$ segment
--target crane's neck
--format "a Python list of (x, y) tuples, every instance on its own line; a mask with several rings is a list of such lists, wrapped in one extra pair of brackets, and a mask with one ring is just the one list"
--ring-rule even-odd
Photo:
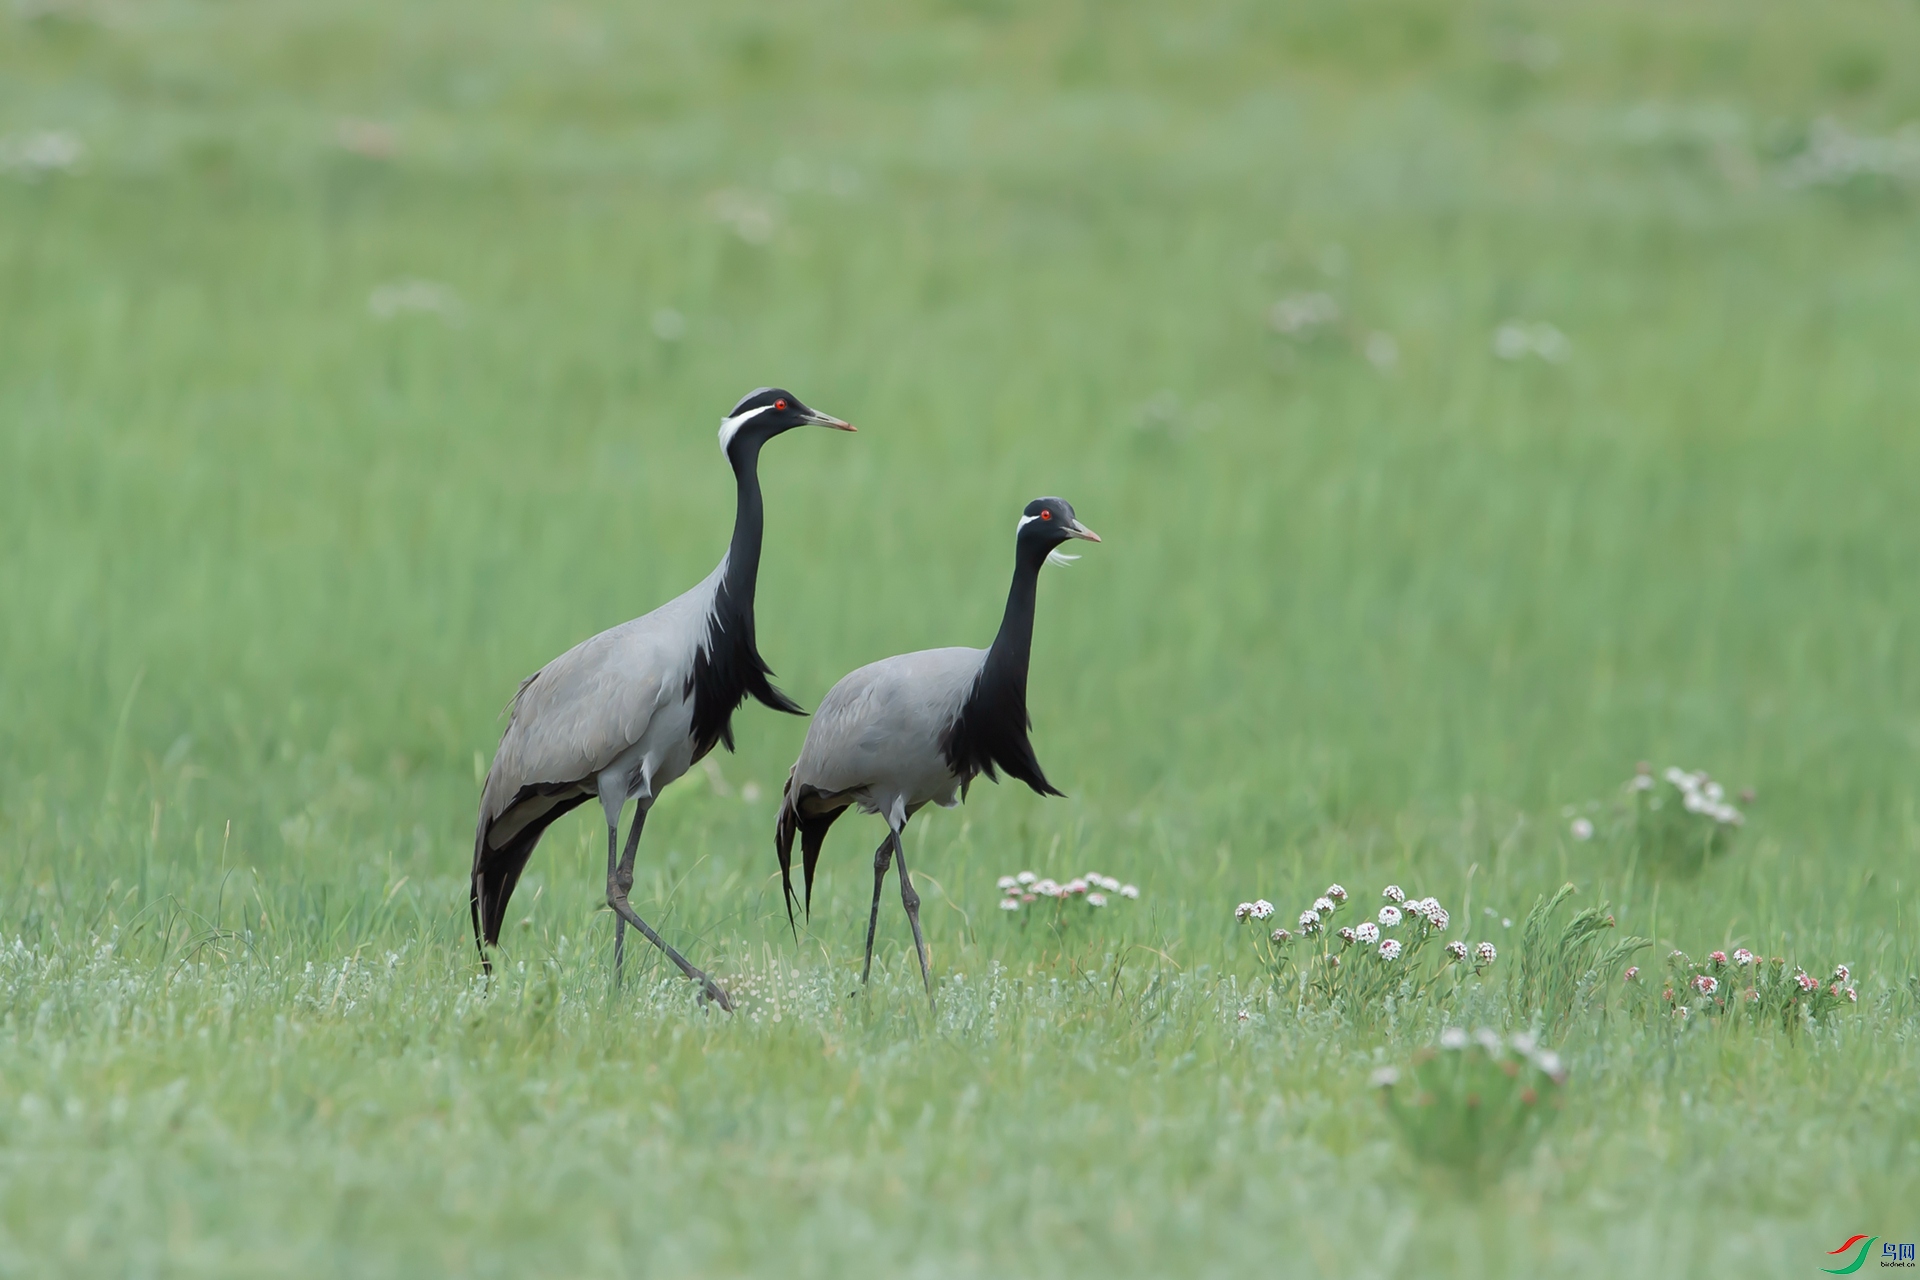
[(1033, 751), (1028, 734), (1030, 723), (1026, 700), (1038, 574), (1046, 555), (1045, 548), (1018, 548), (1015, 569), (1000, 629), (989, 649), (980, 672), (951, 725), (942, 735), (941, 750), (949, 768), (964, 785), (979, 773), (995, 778), (999, 768), (1043, 795), (1060, 795), (1047, 779)]
[(1038, 574), (1044, 553), (1037, 559), (1023, 550), (1018, 555), (1000, 629), (987, 653), (980, 680), (979, 696), (1003, 706), (1018, 709), (1021, 722), (1025, 722), (1026, 693), (1035, 613)]
[(691, 730), (696, 761), (719, 743), (732, 750), (731, 715), (749, 695), (772, 709), (800, 715), (802, 709), (770, 682), (771, 671), (757, 650), (754, 604), (763, 533), (763, 505), (757, 470), (761, 439), (741, 439), (727, 455), (736, 475), (737, 499), (735, 527), (705, 627), (696, 647), (685, 690), (693, 702)]
[(757, 471), (761, 442), (756, 439), (745, 439), (728, 455), (736, 477), (736, 518), (727, 555), (722, 590), (731, 608), (744, 615), (748, 639), (751, 644), (753, 611), (764, 529), (764, 505)]

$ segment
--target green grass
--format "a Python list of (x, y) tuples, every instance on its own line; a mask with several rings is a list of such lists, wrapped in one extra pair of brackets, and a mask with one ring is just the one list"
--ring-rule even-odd
[[(1920, 737), (1916, 175), (1791, 185), (1819, 119), (1879, 138), (1920, 114), (1920, 15), (1907, 3), (1025, 5), (978, 3), (677, 7), (21, 3), (0, 17), (0, 139), (64, 130), (86, 147), (73, 173), (0, 172), (0, 1158), (0, 1275), (1206, 1274), (1805, 1275), (1849, 1234), (1920, 1234), (1920, 1017), (1914, 988)], [(748, 708), (721, 792), (698, 774), (667, 794), (644, 845), (635, 907), (744, 995), (734, 1018), (708, 1012), (652, 957), (613, 995), (596, 823), (569, 819), (547, 837), (514, 904), (499, 983), (477, 982), (464, 905), (476, 783), (516, 680), (580, 637), (648, 609), (711, 569), (732, 516), (713, 425), (738, 393), (774, 381), (861, 425), (858, 437), (794, 434), (769, 449), (761, 647), (808, 706), (843, 672), (883, 654), (992, 635), (1020, 504), (1062, 493), (1107, 541), (1043, 583), (1031, 694), (1039, 755), (1069, 801), (987, 786), (909, 830), (941, 992), (929, 1016), (897, 906), (886, 913), (874, 990), (853, 993), (876, 823), (850, 819), (831, 838), (811, 929), (788, 937), (770, 845), (773, 799), (805, 725)], [(1368, 903), (1388, 879), (1439, 897), (1511, 964), (1526, 909), (1568, 879), (1656, 949), (1746, 946), (1857, 972), (1860, 1008), (1810, 1035), (1646, 1020), (1610, 997), (1568, 1028), (1566, 1108), (1526, 1163), (1478, 1198), (1411, 1164), (1366, 1082), (1458, 1017), (1525, 1024), (1500, 966), (1472, 1000), (1340, 1018), (1273, 991), (1230, 909), (1256, 895), (1294, 912), (1334, 878)], [(1691, 879), (1654, 882), (1621, 841), (1572, 842), (1563, 806), (1611, 796), (1639, 759), (1701, 767), (1760, 793), (1735, 852)], [(1098, 865), (1144, 894), (1067, 937), (1017, 928), (993, 908), (997, 875)], [(1566, 363), (1497, 360), (1491, 335), (1508, 318), (1553, 323), (1572, 344)], [(1305, 339), (1275, 332), (1268, 308), (1307, 291), (1333, 296), (1341, 318)], [(445, 285), (456, 311), (372, 315), (370, 294), (408, 278)], [(391, 156), (342, 146), (352, 120), (390, 127)], [(1390, 371), (1363, 356), (1374, 332), (1398, 345)]]

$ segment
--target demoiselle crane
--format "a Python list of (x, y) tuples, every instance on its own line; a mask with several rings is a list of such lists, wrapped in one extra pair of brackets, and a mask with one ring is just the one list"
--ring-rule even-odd
[(793, 838), (800, 835), (807, 914), (820, 850), (828, 829), (850, 805), (883, 817), (890, 829), (874, 854), (874, 884), (862, 981), (870, 974), (881, 891), (891, 858), (899, 857), (901, 895), (930, 999), (932, 995), (928, 956), (901, 836), (907, 821), (928, 802), (951, 808), (965, 798), (971, 780), (982, 774), (997, 782), (996, 767), (1042, 795), (1062, 795), (1046, 778), (1030, 744), (1026, 692), (1039, 569), (1069, 539), (1100, 540), (1062, 499), (1047, 496), (1028, 503), (1017, 525), (1015, 570), (1001, 625), (990, 649), (942, 648), (886, 658), (849, 673), (826, 694), (811, 722), (802, 750), (785, 786), (775, 836), (790, 924), (795, 917), (790, 875)]
[[(736, 477), (737, 503), (731, 543), (714, 571), (696, 587), (647, 614), (587, 639), (524, 679), (511, 703), (509, 721), (485, 781), (479, 809), (471, 877), (471, 917), (483, 965), (491, 969), (486, 947), (497, 943), (510, 897), (538, 841), (554, 820), (590, 800), (599, 799), (608, 829), (607, 903), (616, 915), (615, 972), (618, 981), (628, 924), (639, 931), (724, 1009), (732, 1009), (724, 989), (670, 946), (628, 903), (637, 847), (649, 809), (659, 793), (721, 742), (733, 749), (731, 715), (750, 696), (776, 711), (805, 713), (770, 682), (771, 671), (756, 648), (754, 598), (763, 538), (763, 501), (757, 470), (762, 446), (785, 431), (808, 424), (853, 432), (851, 424), (808, 407), (789, 391), (763, 387), (742, 398), (721, 422), (718, 441)], [(618, 842), (620, 815), (629, 800), (638, 801), (622, 854)]]

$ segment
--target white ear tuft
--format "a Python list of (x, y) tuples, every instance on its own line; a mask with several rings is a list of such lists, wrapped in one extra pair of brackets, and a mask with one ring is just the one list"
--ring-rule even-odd
[(722, 419), (719, 431), (719, 441), (723, 454), (727, 451), (734, 436), (746, 422), (772, 408), (772, 405), (764, 405), (745, 411), (735, 416)]
[(1049, 562), (1064, 567), (1081, 558), (1079, 555), (1065, 553), (1056, 549), (1049, 552), (1047, 558)]

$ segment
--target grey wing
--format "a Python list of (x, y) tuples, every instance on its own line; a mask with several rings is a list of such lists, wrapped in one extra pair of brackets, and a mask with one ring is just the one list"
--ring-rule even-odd
[(985, 651), (971, 648), (944, 648), (896, 656), (860, 668), (837, 683), (817, 708), (792, 776), (794, 790), (804, 787), (830, 795), (875, 785), (904, 774), (919, 774), (945, 765), (939, 758), (939, 738), (955, 718), (983, 663)]
[(806, 902), (809, 915), (815, 869), (827, 830), (855, 799), (877, 807), (915, 796), (950, 795), (956, 779), (946, 764), (940, 741), (974, 685), (986, 656), (982, 649), (949, 648), (902, 655), (865, 666), (847, 675), (830, 690), (813, 716), (802, 751), (788, 779), (776, 823), (775, 844), (791, 923), (794, 903), (790, 880), (792, 843), (797, 834), (801, 838)]
[(496, 943), (513, 888), (547, 825), (592, 797), (587, 787), (593, 776), (644, 735), (657, 708), (682, 691), (691, 656), (674, 639), (659, 611), (597, 635), (568, 651), (524, 681), (512, 704), (509, 723), (487, 776), (478, 816), (472, 872), (471, 904), (477, 943)]
[(585, 782), (640, 738), (662, 700), (671, 672), (664, 670), (655, 646), (643, 635), (622, 634), (632, 623), (578, 645), (530, 677), (514, 700), (508, 724), (490, 770), (482, 801), (483, 822), (498, 817), (524, 788)]

